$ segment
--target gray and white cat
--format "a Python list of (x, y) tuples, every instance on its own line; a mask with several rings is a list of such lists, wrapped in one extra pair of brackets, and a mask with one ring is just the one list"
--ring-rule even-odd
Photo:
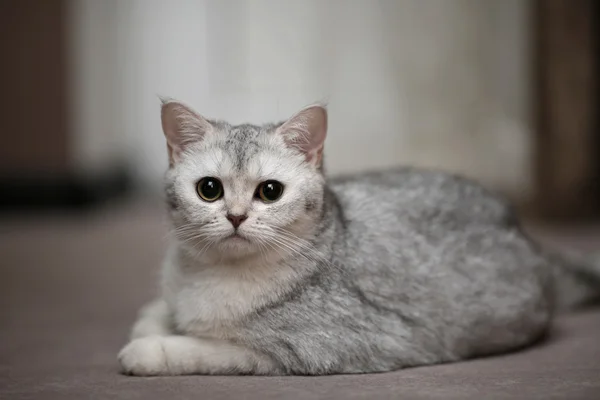
[(600, 269), (598, 265), (547, 254), (523, 234), (511, 209), (502, 201), (474, 183), (444, 173), (407, 168), (328, 181), (322, 169), (322, 152), (327, 129), (327, 111), (319, 105), (305, 108), (284, 123), (259, 126), (230, 124), (205, 119), (180, 102), (164, 101), (162, 108), (162, 125), (167, 140), (170, 165), (167, 175), (167, 194), (174, 235), (164, 264), (161, 297), (143, 308), (129, 342), (118, 355), (123, 372), (135, 375), (225, 374), (323, 374), (379, 372), (420, 365), (448, 362), (518, 349), (539, 339), (548, 329), (555, 310), (587, 299), (600, 291)]

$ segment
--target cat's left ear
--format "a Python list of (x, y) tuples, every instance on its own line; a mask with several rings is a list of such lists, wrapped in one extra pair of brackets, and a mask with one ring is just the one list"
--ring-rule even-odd
[(298, 149), (305, 155), (308, 162), (317, 166), (320, 166), (322, 162), (322, 154), (327, 131), (327, 111), (325, 107), (321, 105), (313, 105), (303, 109), (277, 128), (276, 134), (282, 135), (287, 144)]
[(179, 158), (181, 154), (189, 145), (200, 141), (214, 129), (211, 123), (188, 106), (178, 102), (168, 99), (161, 99), (162, 104), (161, 113), (161, 119), (163, 131), (166, 138), (170, 165), (173, 165)]

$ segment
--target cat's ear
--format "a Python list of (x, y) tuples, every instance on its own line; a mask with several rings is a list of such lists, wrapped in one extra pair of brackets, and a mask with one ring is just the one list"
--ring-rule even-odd
[(321, 105), (313, 105), (303, 109), (277, 128), (276, 134), (282, 135), (286, 143), (291, 146), (295, 147), (305, 154), (307, 161), (319, 167), (322, 161), (322, 154), (327, 131), (327, 111), (325, 107)]
[(210, 133), (214, 128), (210, 122), (187, 106), (181, 103), (167, 99), (161, 99), (162, 104), (161, 113), (162, 129), (166, 138), (170, 164), (173, 165), (188, 145), (201, 141), (205, 135)]

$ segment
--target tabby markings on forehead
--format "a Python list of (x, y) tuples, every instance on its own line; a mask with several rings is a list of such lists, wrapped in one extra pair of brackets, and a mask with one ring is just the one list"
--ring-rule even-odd
[(258, 127), (251, 125), (240, 125), (231, 129), (225, 142), (225, 150), (233, 156), (235, 169), (242, 171), (246, 167), (248, 162), (259, 151), (259, 144), (256, 139), (260, 133), (260, 129)]

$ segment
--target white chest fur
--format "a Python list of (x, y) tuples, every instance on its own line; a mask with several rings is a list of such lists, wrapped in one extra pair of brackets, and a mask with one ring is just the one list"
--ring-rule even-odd
[(173, 257), (168, 257), (163, 272), (163, 295), (173, 313), (174, 321), (177, 329), (189, 335), (227, 339), (234, 336), (237, 323), (243, 318), (265, 305), (276, 300), (290, 289), (297, 275), (291, 268), (279, 266), (253, 265), (242, 266), (218, 265), (208, 268), (181, 267)]

